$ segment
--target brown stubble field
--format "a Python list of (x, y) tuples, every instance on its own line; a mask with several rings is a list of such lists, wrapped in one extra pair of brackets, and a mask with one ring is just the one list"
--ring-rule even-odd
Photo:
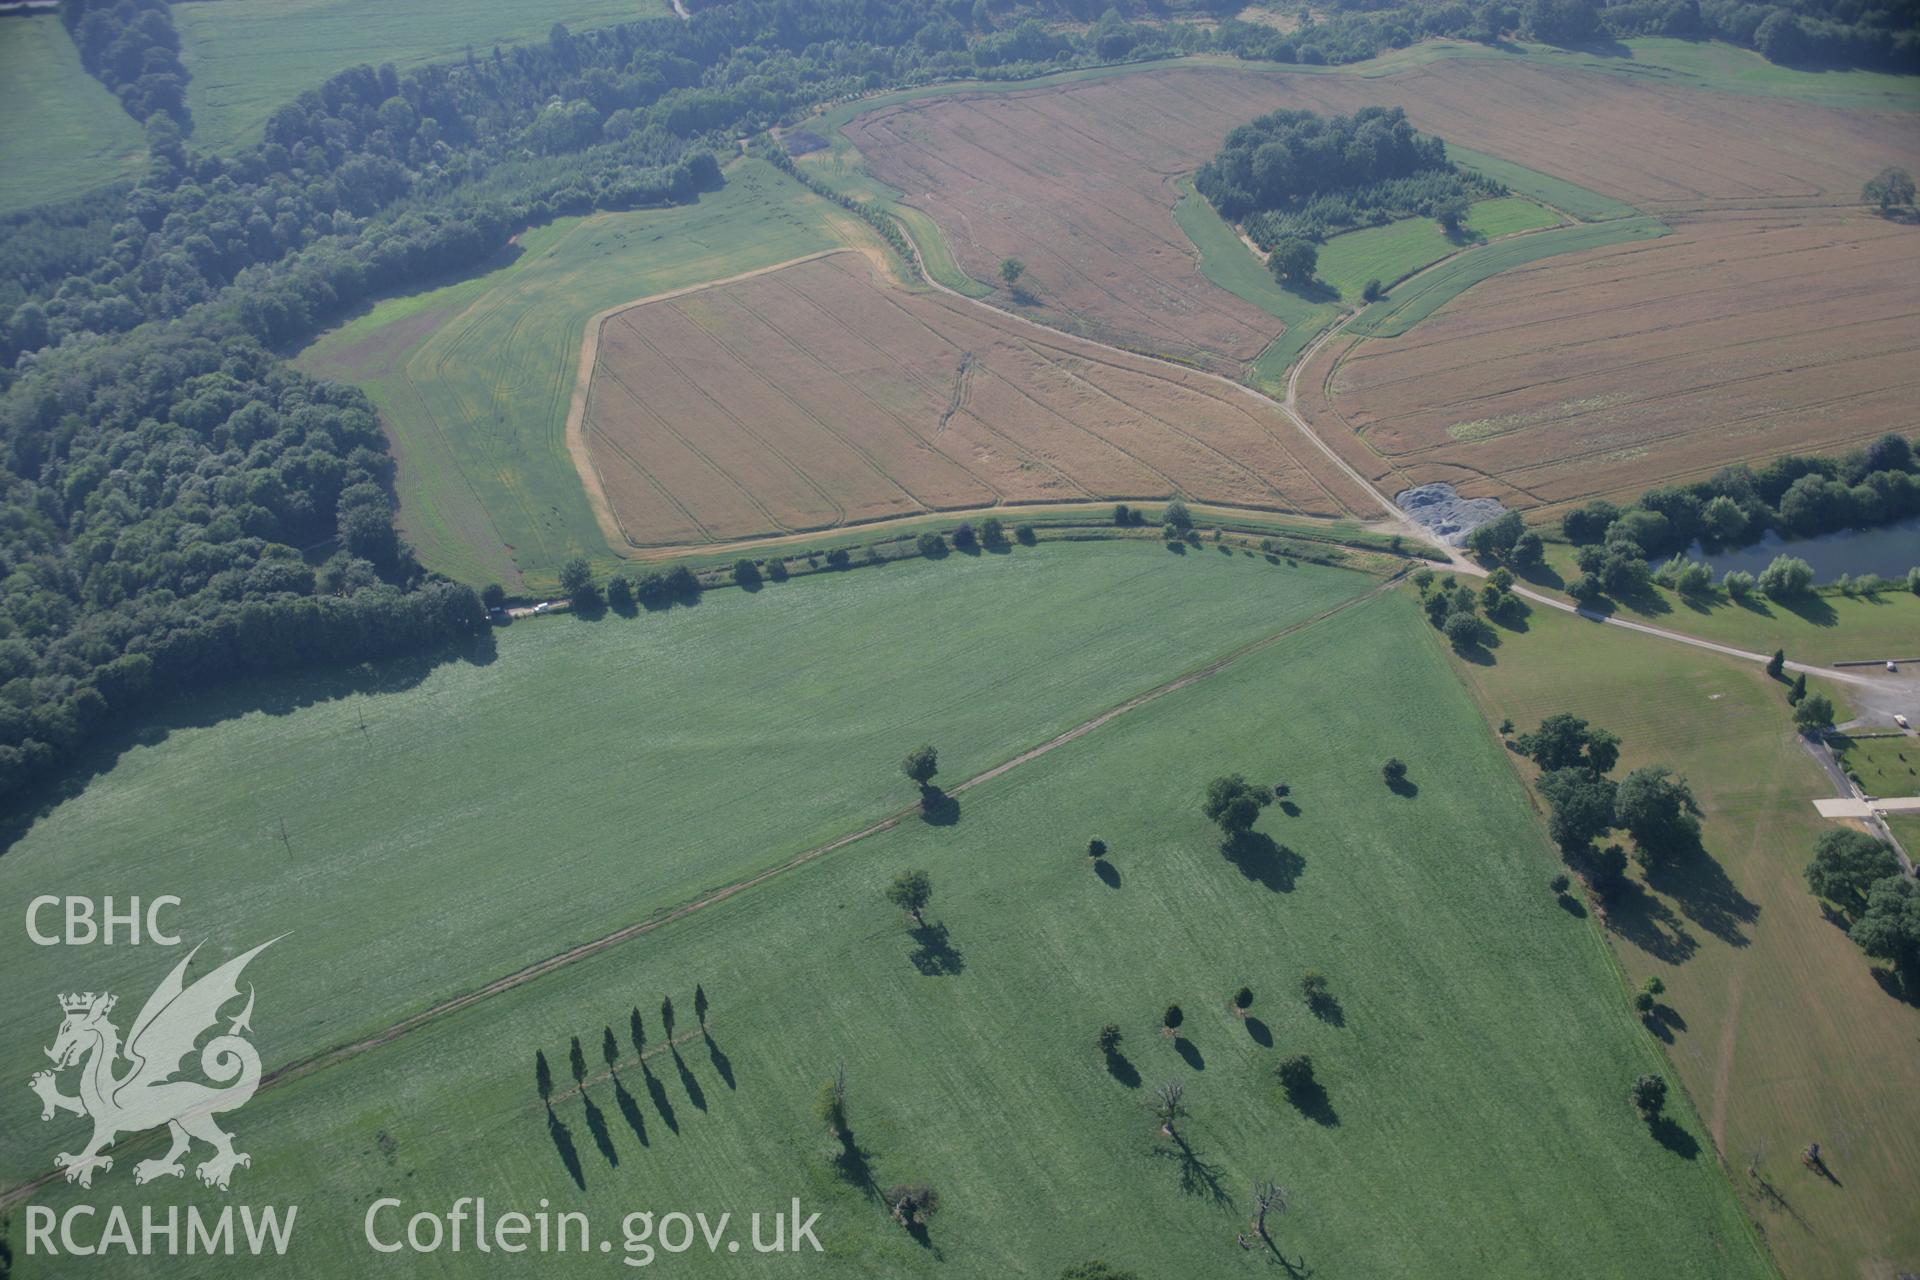
[(1857, 200), (1860, 183), (1886, 163), (1920, 167), (1920, 139), (1908, 118), (1848, 112), (1783, 101), (1708, 93), (1521, 63), (1443, 60), (1382, 75), (1263, 71), (1215, 66), (1173, 67), (1030, 90), (952, 94), (877, 109), (855, 118), (845, 129), (873, 173), (938, 222), (964, 271), (990, 283), (1002, 257), (1021, 257), (1043, 318), (1068, 330), (1238, 375), (1281, 330), (1279, 321), (1207, 281), (1171, 212), (1176, 195), (1168, 179), (1198, 167), (1236, 124), (1283, 106), (1339, 114), (1372, 104), (1404, 106), (1415, 127), (1667, 216), (1685, 212), (1838, 205)]
[(1361, 495), (1333, 493), (1300, 463), (1312, 447), (1272, 406), (1206, 375), (1108, 351), (937, 293), (908, 292), (879, 277), (867, 257), (848, 252), (621, 311), (605, 320), (584, 421), (589, 460), (627, 541), (635, 547), (693, 544), (817, 529), (927, 511), (1186, 495), (1202, 502), (1320, 516), (1351, 515)]
[(1482, 282), (1400, 337), (1330, 342), (1303, 372), (1301, 410), (1351, 463), (1387, 490), (1443, 480), (1517, 507), (1549, 509), (1594, 496), (1629, 496), (1661, 483), (1699, 477), (1731, 462), (1762, 460), (1787, 451), (1834, 453), (1889, 430), (1909, 431), (1920, 368), (1920, 230), (1852, 210), (1674, 216), (1674, 236), (1533, 263)]

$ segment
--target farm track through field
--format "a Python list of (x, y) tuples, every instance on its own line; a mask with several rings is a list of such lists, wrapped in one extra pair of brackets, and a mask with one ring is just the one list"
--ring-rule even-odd
[(583, 428), (593, 376), (598, 364), (598, 350), (603, 322), (622, 312), (650, 302), (661, 301), (718, 285), (752, 278), (846, 250), (840, 247), (805, 255), (722, 279), (676, 289), (617, 304), (589, 318), (584, 328), (572, 396), (563, 433), (565, 446), (584, 487), (590, 506), (610, 547), (630, 542), (614, 513), (598, 471), (591, 458)]
[[(1336, 338), (1358, 312), (1331, 326), (1304, 350), (1290, 371), (1284, 402), (1217, 374), (1197, 370), (1202, 377), (1212, 378), (1280, 409), (1304, 436), (1357, 485), (1376, 500), (1392, 520), (1417, 541), (1443, 551), (1453, 572), (1484, 578), (1489, 571), (1454, 548), (1435, 542), (1423, 527), (1410, 520), (1400, 508), (1327, 444), (1295, 409), (1298, 380), (1320, 349)], [(1765, 664), (1771, 657), (1681, 632), (1600, 613), (1516, 583), (1513, 592), (1537, 603), (1601, 624), (1614, 626), (1700, 648), (1746, 661)], [(919, 247), (909, 231), (903, 228), (913, 252), (915, 269), (930, 286), (966, 304), (1000, 311), (989, 302), (969, 298), (942, 284), (925, 268)], [(1788, 660), (1786, 668), (1860, 687), (1880, 687), (1873, 678)], [(1156, 363), (1172, 364), (1154, 357), (1143, 356), (1096, 342), (1097, 346)], [(1043, 329), (1043, 324), (1013, 315), (1019, 323)]]
[[(442, 1001), (370, 1035), (263, 1073), (257, 1091), (262, 1093), (343, 1064), (442, 1019), (716, 905), (843, 848), (895, 828), (921, 811), (917, 803), (895, 812), (867, 826), (801, 852), (782, 863), (653, 916), (524, 967), (471, 990)], [(948, 789), (948, 794), (961, 795), (1060, 749), (1135, 710), (1230, 669), (1243, 660), (1392, 589), (1405, 571), (1404, 567), (1372, 587), (1300, 621), (1242, 645), (1186, 673), (1156, 685)], [(0, 1192), (0, 1214), (62, 1176), (57, 1170)], [(126, 1139), (105, 1151), (114, 1157), (157, 1141), (157, 1131)]]

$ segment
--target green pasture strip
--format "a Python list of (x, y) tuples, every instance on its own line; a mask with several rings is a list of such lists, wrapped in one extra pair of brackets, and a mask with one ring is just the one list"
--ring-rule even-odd
[(1367, 309), (1346, 330), (1358, 337), (1394, 337), (1402, 334), (1472, 286), (1503, 271), (1549, 257), (1664, 236), (1669, 228), (1652, 218), (1635, 218), (1551, 229), (1482, 246), (1451, 259), (1391, 290), (1385, 300)]
[[(303, 1205), (289, 1276), (403, 1272), (421, 1259), (368, 1250), (363, 1219), (379, 1195), (403, 1201), (377, 1228), (484, 1193), (490, 1214), (540, 1202), (583, 1211), (620, 1258), (622, 1216), (638, 1209), (731, 1212), (743, 1240), (750, 1212), (815, 1211), (823, 1255), (659, 1254), (678, 1273), (721, 1276), (805, 1269), (849, 1277), (1050, 1276), (1095, 1256), (1147, 1276), (1272, 1276), (1266, 1254), (1241, 1248), (1254, 1181), (1272, 1178), (1291, 1189), (1291, 1211), (1272, 1222), (1285, 1255), (1322, 1275), (1761, 1277), (1770, 1271), (1682, 1094), (1669, 1106), (1686, 1158), (1652, 1136), (1627, 1103), (1627, 1085), (1662, 1062), (1631, 1014), (1591, 922), (1570, 917), (1543, 887), (1553, 863), (1502, 751), (1450, 674), (1405, 596), (1360, 604), (960, 797), (952, 826), (917, 820), (257, 1101), (235, 1120), (255, 1161), (235, 1181), (250, 1202)], [(1295, 814), (1271, 807), (1234, 858), (1198, 808), (1207, 779), (1228, 771), (1291, 784)], [(329, 984), (323, 971), (271, 953), (257, 964), (262, 1039), (269, 1015)], [(942, 1198), (924, 1248), (892, 1221), (864, 1183), (931, 1182)], [(573, 887), (572, 911), (632, 890), (615, 861), (598, 877), (530, 838), (526, 860)], [(881, 888), (908, 867), (932, 874), (931, 930), (916, 937)], [(1144, 1097), (1169, 1078), (1186, 1084), (1185, 1147), (1155, 1137)], [(843, 1063), (854, 1157), (828, 1136), (812, 1104)], [(1324, 1094), (1297, 1108), (1273, 1080), (1275, 1063), (1308, 1052)], [(143, 1259), (156, 1274), (257, 1275), (251, 1258)], [(541, 1256), (541, 1274), (606, 1275), (617, 1262), (596, 1250)], [(1325, 971), (1339, 1010), (1316, 1018), (1297, 993), (1307, 967)], [(1391, 793), (1378, 775), (1385, 751), (1405, 758), (1418, 794)], [(1104, 1022), (1120, 1026), (1126, 1066), (1110, 1073), (1092, 1039)], [(780, 809), (797, 795), (755, 770), (754, 804)], [(537, 1051), (558, 1083), (550, 1121), (534, 1086)], [(199, 1188), (166, 1179), (144, 1193), (163, 1205), (187, 1201)], [(469, 873), (460, 900), (506, 896), (496, 878)], [(1187, 1012), (1178, 1044), (1155, 1031), (1169, 1002)], [(1093, 835), (1113, 852), (1105, 880), (1082, 853)], [(694, 984), (711, 998), (710, 1035), (693, 1023)], [(628, 1034), (636, 1010), (653, 1051), (641, 1065)], [(1191, 632), (1142, 607), (1136, 629)], [(578, 1036), (588, 1081), (576, 1091), (567, 1063)], [(1227, 1005), (1242, 983), (1255, 994), (1244, 1022)], [(341, 942), (336, 953), (372, 970), (381, 958)], [(666, 995), (679, 1013), (671, 1050), (659, 1014)], [(42, 1194), (57, 1211), (81, 1194), (60, 1184)], [(706, 819), (719, 832), (744, 815), (724, 808)], [(440, 1253), (450, 1271), (481, 1256)], [(626, 846), (651, 833), (628, 823)]]
[(111, 92), (83, 69), (75, 46), (56, 14), (0, 15), (0, 85), (4, 85), (10, 117), (0, 139), (0, 214), (75, 197), (101, 186), (140, 174), (145, 155), (144, 133)]
[[(498, 630), (495, 650), (437, 666), (408, 662), (198, 695), (182, 720), (154, 719), (106, 773), (40, 821), (0, 857), (0, 894), (17, 926), (0, 934), (0, 1017), (23, 1032), (0, 1043), (0, 1069), (24, 1083), (49, 1040), (37, 1039), (55, 989), (150, 989), (179, 957), (163, 948), (39, 948), (19, 925), (33, 895), (179, 895), (185, 935), (223, 952), (291, 931), (272, 954), (290, 972), (326, 973), (349, 960), (366, 981), (320, 983), (272, 995), (274, 1033), (261, 1047), (271, 1067), (376, 1030), (431, 1003), (750, 875), (912, 804), (916, 794), (898, 764), (909, 748), (933, 741), (948, 785), (987, 769), (1149, 688), (1376, 586), (1375, 576), (1201, 551), (1172, 556), (1155, 541), (1070, 543), (901, 563), (705, 595), (697, 605), (634, 617), (532, 619)], [(0, 1183), (45, 1167), (38, 1123), (0, 1130)]]
[(646, 0), (320, 0), (195, 0), (172, 5), (173, 22), (181, 40), (181, 57), (190, 75), (187, 97), (197, 146), (226, 149), (256, 141), (270, 114), (305, 90), (316, 89), (334, 74), (354, 66), (391, 63), (401, 70), (424, 63), (490, 59), (494, 48), (546, 41), (551, 26), (561, 22), (574, 31), (671, 13), (663, 5)]

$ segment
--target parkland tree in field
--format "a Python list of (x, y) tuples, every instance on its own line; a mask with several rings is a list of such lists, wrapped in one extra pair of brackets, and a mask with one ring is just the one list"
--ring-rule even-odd
[(936, 749), (931, 745), (923, 745), (909, 752), (902, 763), (902, 771), (910, 780), (924, 790), (931, 782), (938, 770)]
[(1103, 1056), (1111, 1058), (1117, 1054), (1123, 1038), (1121, 1030), (1117, 1024), (1108, 1023), (1103, 1026), (1096, 1037), (1096, 1047)]
[(998, 268), (999, 275), (1009, 290), (1017, 290), (1020, 282), (1026, 271), (1024, 263), (1016, 258), (1008, 257), (1001, 261)]
[(917, 925), (924, 925), (924, 911), (931, 901), (931, 881), (929, 873), (923, 870), (913, 870), (898, 874), (885, 891), (887, 900), (909, 914)]
[(1159, 1126), (1159, 1132), (1168, 1139), (1177, 1138), (1177, 1125), (1191, 1114), (1184, 1103), (1184, 1084), (1178, 1080), (1171, 1080), (1153, 1089), (1148, 1105)]
[(1831, 728), (1834, 722), (1834, 709), (1830, 700), (1823, 694), (1811, 694), (1798, 703), (1794, 711), (1794, 719), (1797, 727), (1805, 734), (1818, 735)]
[(1865, 908), (1869, 890), (1877, 882), (1900, 871), (1900, 865), (1891, 848), (1879, 839), (1860, 831), (1837, 827), (1824, 831), (1815, 844), (1813, 858), (1804, 871), (1812, 892), (1839, 905), (1856, 918)]
[(553, 1082), (549, 1065), (543, 1051), (536, 1051), (536, 1088), (543, 1103), (550, 1100), (553, 1088)]
[(1204, 815), (1230, 837), (1241, 835), (1250, 830), (1259, 816), (1260, 812), (1272, 799), (1272, 790), (1253, 786), (1241, 773), (1216, 777), (1208, 786), (1202, 809)]
[(702, 985), (697, 983), (696, 988), (694, 1006), (698, 1025), (704, 1030), (710, 1008), (710, 1003)]
[(1684, 854), (1699, 849), (1701, 812), (1686, 780), (1664, 766), (1655, 765), (1633, 770), (1615, 791), (1613, 826), (1625, 828), (1634, 837), (1636, 858), (1649, 869), (1657, 868)]
[(1920, 883), (1902, 874), (1895, 874), (1875, 882), (1868, 892), (1866, 908), (1848, 934), (1868, 955), (1891, 961), (1910, 996), (1920, 992)]
[(834, 1076), (823, 1083), (816, 1101), (816, 1113), (826, 1126), (830, 1137), (838, 1139), (850, 1131), (847, 1118), (845, 1065), (843, 1061), (837, 1064)]
[(1273, 1245), (1267, 1222), (1269, 1215), (1285, 1214), (1289, 1206), (1290, 1192), (1270, 1179), (1254, 1185), (1253, 1192), (1255, 1211), (1252, 1223), (1256, 1236), (1269, 1246)]
[(1647, 1074), (1637, 1078), (1630, 1090), (1630, 1100), (1643, 1120), (1651, 1124), (1661, 1116), (1668, 1092), (1668, 1085), (1664, 1077), (1654, 1074)]
[(586, 1072), (586, 1064), (582, 1047), (578, 1035), (571, 1037), (569, 1057), (569, 1064), (571, 1072), (577, 1084), (584, 1083)]
[(1883, 169), (1863, 186), (1862, 202), (1876, 205), (1884, 215), (1904, 210), (1910, 210), (1915, 206), (1916, 190), (1914, 177), (1906, 170), (1896, 167), (1888, 167)]
[(664, 1035), (669, 1042), (671, 1042), (674, 1030), (675, 1014), (671, 995), (663, 996), (660, 1012)]
[(1311, 282), (1317, 267), (1317, 248), (1313, 242), (1300, 236), (1285, 236), (1275, 243), (1268, 259), (1269, 270), (1276, 281), (1284, 285), (1299, 287)]

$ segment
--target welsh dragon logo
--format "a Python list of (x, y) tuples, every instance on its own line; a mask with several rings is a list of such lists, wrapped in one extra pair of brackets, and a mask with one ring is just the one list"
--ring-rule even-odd
[[(234, 958), (188, 986), (183, 977), (198, 947), (181, 960), (144, 1004), (123, 1044), (110, 1017), (117, 999), (107, 992), (61, 995), (64, 1018), (53, 1046), (45, 1051), (55, 1067), (35, 1073), (29, 1084), (43, 1103), (43, 1122), (62, 1110), (93, 1119), (93, 1137), (79, 1154), (62, 1152), (53, 1161), (69, 1181), (89, 1188), (95, 1171), (109, 1172), (114, 1161), (103, 1152), (121, 1135), (167, 1126), (172, 1144), (164, 1156), (140, 1161), (133, 1169), (136, 1183), (185, 1174), (181, 1159), (196, 1138), (214, 1148), (212, 1156), (196, 1166), (197, 1176), (207, 1185), (227, 1190), (234, 1167), (251, 1164), (249, 1156), (234, 1149), (232, 1136), (215, 1124), (214, 1116), (240, 1108), (255, 1094), (262, 1073), (258, 1052), (241, 1034), (249, 1031), (255, 997), (249, 984), (245, 1007), (199, 1051), (200, 1070), (212, 1084), (174, 1078), (202, 1034), (220, 1022), (220, 1009), (239, 996), (238, 978), (247, 964), (277, 938)], [(79, 1066), (78, 1096), (61, 1094), (55, 1073)]]

